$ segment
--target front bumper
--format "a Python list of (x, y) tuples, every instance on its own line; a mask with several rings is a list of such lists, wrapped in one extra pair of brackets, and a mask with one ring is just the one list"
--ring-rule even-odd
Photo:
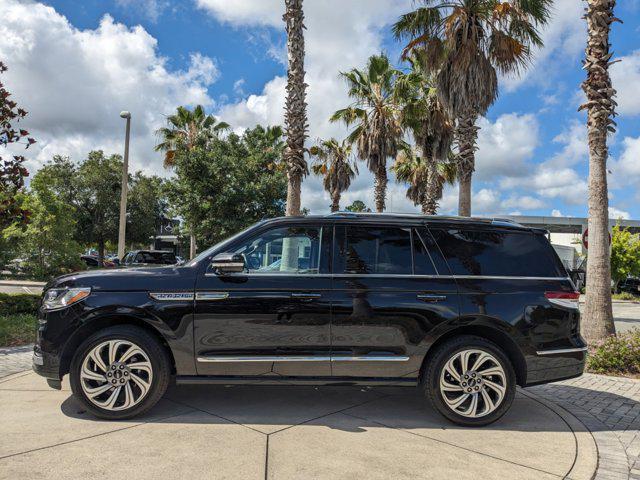
[(34, 348), (32, 360), (32, 369), (38, 374), (48, 379), (60, 381), (60, 377), (59, 373), (60, 369), (60, 362), (58, 356), (43, 352), (37, 344)]

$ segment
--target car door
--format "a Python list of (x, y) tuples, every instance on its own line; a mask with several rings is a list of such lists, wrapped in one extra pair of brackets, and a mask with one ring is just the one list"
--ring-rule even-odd
[(331, 375), (330, 360), (330, 284), (329, 267), (332, 231), (330, 225), (316, 224), (293, 225), (289, 223), (268, 226), (237, 240), (227, 248), (227, 253), (242, 254), (245, 261), (245, 272), (220, 275), (209, 266), (196, 280), (194, 328), (196, 360), (198, 375), (233, 376), (278, 375), (291, 376), (327, 376)]
[(415, 380), (430, 342), (430, 333), (439, 323), (458, 317), (458, 296), (455, 282), (445, 270), (440, 276), (430, 256), (433, 242), (427, 231), (416, 226), (388, 225), (347, 224), (336, 226), (333, 269), (334, 277), (332, 296), (332, 372), (335, 377), (405, 377), (409, 380)]

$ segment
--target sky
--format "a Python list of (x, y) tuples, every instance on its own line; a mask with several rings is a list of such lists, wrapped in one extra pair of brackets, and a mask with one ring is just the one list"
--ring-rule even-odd
[[(132, 112), (131, 169), (168, 177), (172, 173), (163, 169), (161, 155), (152, 149), (158, 140), (154, 132), (179, 105), (202, 105), (212, 114), (229, 123), (239, 133), (255, 124), (282, 125), (286, 77), (286, 41), (282, 16), (285, 2), (277, 0), (0, 0), (0, 58), (10, 69), (1, 78), (15, 100), (30, 113), (23, 124), (39, 142), (27, 151), (29, 171), (34, 172), (57, 153), (80, 161), (93, 149), (122, 154), (125, 124), (118, 114), (123, 109)], [(587, 216), (588, 151), (584, 113), (577, 110), (584, 98), (580, 86), (585, 74), (581, 67), (587, 28), (582, 18), (585, 1), (555, 0), (551, 20), (541, 31), (545, 46), (535, 51), (532, 65), (518, 77), (500, 78), (498, 99), (478, 122), (480, 127), (473, 185), (472, 214), (505, 215)], [(333, 111), (351, 104), (339, 72), (365, 65), (368, 56), (384, 52), (399, 66), (402, 46), (391, 35), (391, 25), (414, 5), (412, 0), (304, 0), (309, 130), (308, 147), (321, 138), (345, 138), (347, 127), (327, 121)], [(610, 69), (618, 102), (617, 132), (609, 138), (610, 218), (640, 218), (640, 0), (619, 0), (615, 12), (624, 23), (614, 23), (611, 40), (617, 61)], [(303, 183), (302, 204), (314, 213), (328, 212), (330, 201), (318, 178), (309, 175)], [(359, 175), (342, 199), (342, 207), (359, 198), (373, 208), (373, 178), (362, 163)], [(386, 210), (400, 212), (419, 211), (405, 196), (406, 186), (390, 177)], [(446, 187), (439, 214), (456, 214), (457, 187)]]

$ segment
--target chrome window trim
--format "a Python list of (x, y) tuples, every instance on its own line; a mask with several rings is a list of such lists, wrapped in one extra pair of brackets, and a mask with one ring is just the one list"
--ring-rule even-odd
[[(484, 279), (507, 280), (525, 280), (548, 281), (566, 280), (571, 281), (570, 277), (539, 277), (517, 276), (495, 276), (473, 275), (425, 275), (403, 274), (324, 274), (302, 273), (298, 274), (282, 273), (278, 274), (268, 273), (237, 273), (235, 274), (226, 274), (226, 276), (233, 275), (240, 275), (246, 277), (302, 277), (307, 276), (317, 278), (359, 278), (363, 277), (374, 278), (433, 278), (456, 279)], [(208, 274), (204, 276), (219, 276), (216, 274)]]
[(552, 355), (570, 353), (586, 352), (588, 349), (588, 347), (580, 347), (578, 348), (567, 348), (561, 349), (547, 350), (537, 351), (536, 354), (541, 356), (548, 355)]
[(361, 362), (365, 361), (388, 362), (405, 362), (410, 360), (410, 356), (378, 356), (374, 355), (368, 356), (331, 356), (327, 355), (305, 356), (266, 356), (198, 356), (197, 361), (203, 363), (224, 363), (237, 362), (242, 363), (265, 362), (317, 362), (321, 361), (332, 362)]

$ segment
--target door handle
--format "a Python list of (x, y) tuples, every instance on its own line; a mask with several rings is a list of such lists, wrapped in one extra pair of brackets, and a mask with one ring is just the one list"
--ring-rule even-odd
[(308, 300), (312, 299), (316, 299), (321, 297), (321, 293), (311, 293), (303, 292), (301, 293), (291, 293), (291, 298), (304, 299), (308, 299)]
[(443, 301), (447, 300), (445, 295), (421, 294), (418, 294), (416, 299), (426, 302), (433, 303)]

